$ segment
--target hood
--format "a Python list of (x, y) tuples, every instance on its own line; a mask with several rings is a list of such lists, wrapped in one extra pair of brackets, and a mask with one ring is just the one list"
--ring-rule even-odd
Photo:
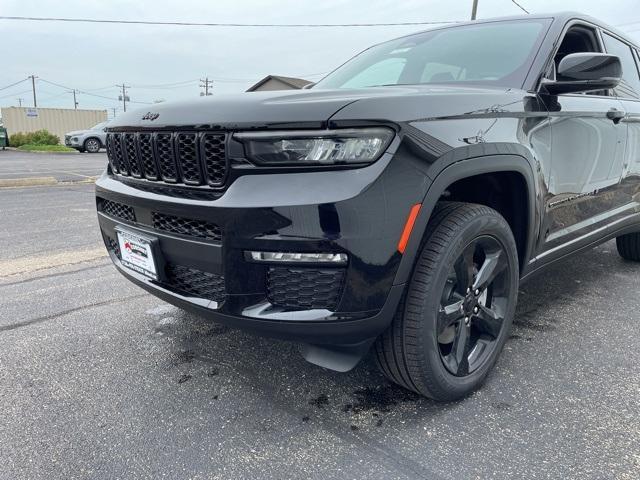
[(86, 128), (85, 130), (81, 130), (73, 131), (67, 133), (64, 135), (71, 136), (76, 136), (84, 134), (88, 131)]
[[(493, 89), (417, 85), (411, 86), (374, 87), (364, 89), (306, 90), (259, 92), (204, 97), (191, 100), (161, 103), (120, 115), (110, 123), (109, 129), (133, 128), (131, 129), (184, 128), (237, 129), (242, 128), (324, 128), (332, 116), (349, 106), (355, 106), (353, 120), (380, 119), (402, 121), (404, 106), (419, 103), (424, 116), (429, 115), (429, 103), (446, 104), (435, 100), (440, 97), (451, 106), (451, 101), (460, 98), (453, 103), (466, 107), (476, 104), (490, 106), (505, 98), (505, 88)], [(386, 98), (384, 112), (374, 106), (382, 100)], [(364, 108), (357, 108), (361, 103)]]

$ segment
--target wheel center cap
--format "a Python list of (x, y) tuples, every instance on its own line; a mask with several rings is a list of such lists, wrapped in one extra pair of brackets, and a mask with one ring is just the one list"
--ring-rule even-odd
[(472, 315), (473, 311), (477, 304), (477, 300), (475, 296), (476, 295), (471, 294), (466, 296), (463, 303), (463, 307), (465, 315), (465, 316), (469, 316)]

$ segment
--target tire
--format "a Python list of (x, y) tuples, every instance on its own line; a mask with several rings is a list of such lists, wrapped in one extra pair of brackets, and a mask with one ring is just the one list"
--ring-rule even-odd
[[(519, 268), (516, 244), (510, 226), (497, 211), (481, 205), (452, 202), (441, 202), (435, 208), (425, 234), (407, 290), (389, 329), (376, 340), (375, 358), (383, 374), (397, 384), (438, 401), (451, 401), (464, 397), (481, 386), (497, 359), (508, 336), (515, 310), (519, 279)], [(469, 291), (468, 283), (475, 287)]]
[(640, 233), (632, 233), (623, 235), (616, 238), (616, 243), (618, 252), (621, 257), (627, 260), (639, 262), (640, 260)]
[(96, 138), (91, 137), (93, 138), (90, 138), (86, 139), (83, 145), (84, 149), (85, 150), (89, 153), (98, 153), (101, 147), (101, 141)]

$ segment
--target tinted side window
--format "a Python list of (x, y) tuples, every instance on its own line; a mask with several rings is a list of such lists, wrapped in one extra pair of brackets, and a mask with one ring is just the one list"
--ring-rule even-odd
[(621, 60), (623, 73), (622, 79), (615, 92), (618, 96), (628, 98), (640, 99), (640, 77), (631, 47), (625, 43), (605, 33), (603, 36), (607, 53), (618, 56)]

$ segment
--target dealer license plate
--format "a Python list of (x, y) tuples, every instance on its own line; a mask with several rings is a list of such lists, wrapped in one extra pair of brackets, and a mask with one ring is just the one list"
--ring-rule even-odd
[(158, 276), (152, 246), (152, 241), (136, 234), (128, 231), (118, 229), (117, 233), (121, 254), (121, 261), (122, 265), (137, 272), (158, 281)]

